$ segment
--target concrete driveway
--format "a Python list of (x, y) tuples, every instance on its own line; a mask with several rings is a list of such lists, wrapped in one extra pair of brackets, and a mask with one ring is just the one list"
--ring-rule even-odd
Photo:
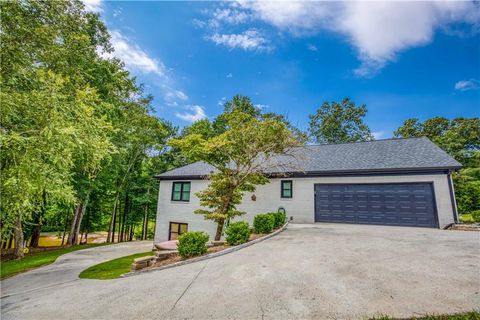
[[(72, 281), (54, 283), (49, 286), (30, 286), (21, 275), (2, 282), (2, 319), (189, 319), (284, 319), (301, 318), (328, 319), (363, 318), (380, 313), (401, 317), (430, 313), (448, 313), (472, 310), (480, 306), (480, 233), (413, 228), (329, 224), (311, 225), (292, 225), (284, 232), (263, 242), (224, 256), (175, 268), (150, 272), (127, 278), (106, 281), (77, 279)], [(65, 270), (58, 268), (57, 273), (62, 274)]]

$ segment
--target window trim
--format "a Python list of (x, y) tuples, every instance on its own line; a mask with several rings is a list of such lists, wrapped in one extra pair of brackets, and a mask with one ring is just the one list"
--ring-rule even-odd
[[(285, 199), (289, 199), (293, 198), (293, 180), (281, 180), (281, 198)], [(286, 196), (284, 193), (284, 184), (286, 183), (290, 183), (290, 196)]]
[[(191, 183), (190, 181), (176, 181), (172, 182), (171, 201), (180, 202), (188, 202), (190, 201)], [(184, 200), (183, 198), (184, 188), (185, 183), (190, 185), (189, 194), (189, 198), (188, 200)], [(174, 200), (175, 184), (179, 184), (181, 185), (180, 192), (180, 199), (176, 200), (175, 198)]]
[(171, 230), (172, 224), (178, 224), (178, 227), (177, 238), (182, 234), (178, 231), (180, 231), (181, 225), (186, 225), (187, 227), (187, 233), (188, 231), (188, 223), (178, 222), (173, 221), (169, 221), (169, 226), (168, 239), (170, 242), (171, 238)]

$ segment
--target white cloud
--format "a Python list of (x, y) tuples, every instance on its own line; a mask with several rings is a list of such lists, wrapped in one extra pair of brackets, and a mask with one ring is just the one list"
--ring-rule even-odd
[(376, 140), (380, 139), (384, 137), (385, 133), (384, 131), (375, 131), (377, 132), (372, 132), (372, 134), (375, 140)]
[[(356, 50), (361, 65), (353, 72), (359, 76), (372, 76), (390, 62), (395, 61), (400, 53), (410, 48), (425, 45), (432, 41), (435, 31), (439, 29), (447, 30), (449, 26), (458, 23), (472, 26), (475, 31), (480, 30), (480, 14), (479, 5), (473, 1), (374, 1), (368, 2), (346, 1), (342, 2), (302, 1), (293, 2), (257, 1), (240, 1), (231, 6), (238, 11), (242, 9), (253, 19), (261, 20), (283, 31), (289, 32), (294, 36), (301, 37), (306, 35), (311, 36), (327, 31), (341, 34)], [(218, 41), (228, 45), (229, 41), (217, 37)], [(455, 34), (450, 29), (449, 34)], [(230, 46), (235, 47), (231, 42)], [(263, 41), (268, 41), (263, 37)]]
[(462, 80), (457, 82), (454, 87), (456, 89), (454, 90), (462, 91), (475, 90), (479, 90), (480, 88), (480, 81), (475, 79), (471, 79), (467, 80)]
[(222, 34), (216, 33), (211, 36), (207, 38), (213, 42), (218, 45), (223, 45), (231, 49), (239, 48), (248, 51), (267, 51), (272, 48), (268, 46), (268, 42), (256, 29), (250, 29), (239, 34)]
[(181, 113), (176, 112), (176, 116), (184, 121), (193, 122), (206, 118), (206, 115), (204, 111), (203, 107), (202, 107), (198, 105), (194, 105), (192, 106), (186, 106), (187, 111), (189, 112)]
[(311, 44), (308, 44), (307, 47), (308, 50), (316, 52), (318, 51), (318, 49), (315, 45)]
[(84, 0), (82, 1), (84, 5), (86, 10), (89, 11), (93, 12), (98, 13), (103, 11), (102, 4), (102, 0)]
[(238, 24), (246, 22), (249, 18), (249, 16), (246, 12), (234, 9), (235, 8), (221, 8), (223, 9), (217, 8), (213, 13), (213, 19), (217, 21), (217, 22), (221, 22), (221, 21), (232, 24)]
[(138, 71), (144, 73), (153, 73), (161, 76), (165, 76), (165, 67), (162, 63), (151, 57), (139, 46), (124, 36), (119, 31), (115, 30), (110, 32), (112, 45), (114, 48), (114, 52), (103, 54), (110, 59), (112, 56), (116, 57), (125, 63), (126, 68), (132, 71)]
[(226, 76), (226, 78), (233, 78), (233, 74), (232, 73), (228, 73)]
[(188, 100), (188, 96), (183, 92), (180, 90), (173, 89), (169, 88), (168, 92), (165, 95), (165, 99), (171, 101), (176, 100), (178, 99), (183, 101)]

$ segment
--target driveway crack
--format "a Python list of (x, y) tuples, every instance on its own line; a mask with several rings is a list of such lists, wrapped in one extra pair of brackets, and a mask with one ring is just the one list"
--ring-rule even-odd
[(182, 298), (188, 290), (205, 268), (207, 264), (206, 263), (192, 279), (189, 283), (185, 289), (175, 302), (171, 309), (168, 311), (170, 312), (174, 310), (177, 304)]

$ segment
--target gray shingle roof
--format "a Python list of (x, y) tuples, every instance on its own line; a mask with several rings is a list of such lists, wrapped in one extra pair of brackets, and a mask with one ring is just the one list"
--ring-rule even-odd
[[(265, 173), (320, 173), (375, 171), (392, 171), (412, 169), (458, 169), (462, 165), (454, 159), (427, 138), (409, 138), (407, 139), (391, 139), (361, 142), (337, 144), (309, 145), (297, 148), (291, 153), (295, 156), (276, 156), (265, 168)], [(176, 178), (208, 175), (214, 170), (212, 166), (203, 162), (198, 162), (157, 175), (159, 179), (166, 178)]]

